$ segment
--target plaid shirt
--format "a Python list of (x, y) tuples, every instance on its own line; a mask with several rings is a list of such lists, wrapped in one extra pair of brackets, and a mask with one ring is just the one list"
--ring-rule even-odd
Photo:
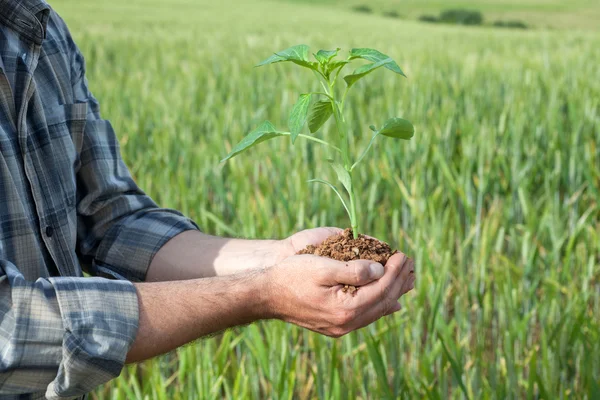
[[(36, 399), (41, 398), (62, 399), (80, 397), (97, 386), (119, 375), (127, 352), (136, 335), (138, 324), (138, 299), (132, 281), (143, 281), (152, 257), (170, 238), (185, 230), (197, 229), (196, 225), (176, 211), (161, 209), (137, 187), (120, 156), (118, 142), (110, 123), (100, 117), (98, 102), (88, 89), (83, 58), (60, 17), (42, 0), (0, 0), (0, 398)], [(83, 278), (82, 268), (95, 277)]]

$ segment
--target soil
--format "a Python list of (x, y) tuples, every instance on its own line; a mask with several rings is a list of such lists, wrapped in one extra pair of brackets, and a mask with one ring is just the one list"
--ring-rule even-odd
[[(352, 229), (348, 228), (341, 233), (331, 237), (318, 246), (309, 245), (297, 254), (312, 254), (331, 258), (342, 262), (360, 259), (371, 260), (379, 263), (385, 266), (389, 258), (395, 253), (387, 243), (359, 234), (358, 238), (354, 240)], [(350, 285), (345, 285), (342, 291), (353, 293), (358, 289), (354, 286)]]

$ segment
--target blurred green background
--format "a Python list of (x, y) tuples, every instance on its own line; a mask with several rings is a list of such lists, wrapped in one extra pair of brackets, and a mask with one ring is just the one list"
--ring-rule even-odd
[[(357, 153), (369, 142), (368, 126), (397, 115), (413, 121), (417, 132), (410, 142), (379, 141), (357, 175), (360, 217), (364, 231), (415, 257), (419, 277), (416, 290), (402, 300), (404, 311), (336, 341), (277, 321), (263, 322), (227, 331), (148, 362), (126, 368), (120, 378), (98, 389), (92, 397), (121, 399), (320, 398), (543, 399), (600, 397), (600, 147), (600, 13), (599, 1), (481, 0), (468, 2), (399, 0), (366, 2), (306, 1), (106, 0), (102, 1), (56, 0), (50, 3), (64, 17), (86, 58), (88, 79), (105, 115), (115, 126), (125, 159), (140, 186), (160, 204), (187, 212), (208, 233), (256, 238), (285, 237), (300, 229), (324, 225), (348, 226), (347, 218), (333, 193), (305, 182), (312, 177), (332, 178), (325, 164), (327, 153), (302, 141), (272, 140), (222, 165), (217, 162), (248, 132), (266, 118), (285, 129), (290, 110), (299, 94), (317, 86), (313, 75), (290, 64), (254, 69), (253, 65), (277, 51), (302, 42), (318, 49), (373, 47), (395, 58), (409, 79), (379, 70), (360, 82), (347, 100), (353, 133), (352, 149)], [(480, 18), (468, 12), (443, 14), (452, 8), (480, 12)], [(335, 136), (333, 126), (327, 125), (322, 138)], [(450, 21), (481, 21), (478, 25), (460, 25)]]

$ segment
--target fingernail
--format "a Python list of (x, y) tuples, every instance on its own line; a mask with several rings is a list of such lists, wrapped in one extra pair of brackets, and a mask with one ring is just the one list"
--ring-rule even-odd
[(381, 278), (384, 274), (384, 268), (382, 264), (378, 263), (373, 263), (368, 267), (370, 268), (371, 276), (373, 279), (377, 279)]

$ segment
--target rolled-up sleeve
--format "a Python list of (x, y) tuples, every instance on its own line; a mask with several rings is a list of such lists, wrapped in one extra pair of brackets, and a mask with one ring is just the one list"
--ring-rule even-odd
[[(44, 238), (59, 271), (63, 272), (58, 255), (69, 253), (70, 271), (78, 277), (54, 277), (34, 279), (38, 276), (36, 265), (21, 265), (0, 251), (0, 397), (21, 398), (28, 395), (32, 398), (66, 399), (83, 395), (120, 374), (130, 347), (137, 333), (139, 314), (137, 293), (133, 281), (143, 281), (153, 257), (167, 241), (184, 231), (199, 229), (195, 223), (177, 211), (161, 208), (137, 186), (121, 157), (118, 141), (110, 122), (101, 118), (99, 104), (88, 89), (83, 58), (64, 25), (64, 40), (54, 40), (62, 46), (68, 42), (69, 50), (65, 56), (70, 64), (71, 75), (60, 69), (59, 78), (64, 78), (73, 89), (73, 104), (61, 104), (81, 111), (76, 120), (81, 123), (85, 114), (85, 125), (70, 131), (68, 169), (73, 155), (76, 178), (76, 219), (71, 196), (66, 202), (69, 226), (60, 229), (47, 225)], [(83, 278), (75, 261), (76, 257), (93, 278)], [(64, 182), (73, 183), (72, 174)], [(72, 256), (73, 246), (78, 256)], [(76, 223), (77, 235), (73, 230)], [(87, 107), (76, 104), (85, 103)]]
[(41, 278), (33, 282), (26, 281), (16, 266), (5, 260), (0, 260), (0, 385), (2, 397), (18, 398), (21, 394), (38, 391), (50, 399), (68, 399), (85, 394), (120, 374), (127, 353), (137, 333), (138, 325), (138, 302), (135, 287), (131, 282), (96, 278), (59, 277), (45, 279)]
[(188, 230), (198, 230), (198, 226), (191, 220), (175, 210), (161, 208), (137, 186), (122, 159), (118, 141), (111, 123), (101, 118), (99, 103), (89, 90), (85, 72), (85, 59), (69, 35), (72, 56), (71, 69), (74, 97), (77, 102), (84, 102), (88, 104), (88, 109), (80, 157), (80, 167), (77, 177), (78, 205), (78, 249), (82, 263), (93, 275), (110, 276), (136, 281), (143, 281), (153, 256), (169, 240), (181, 232)]

